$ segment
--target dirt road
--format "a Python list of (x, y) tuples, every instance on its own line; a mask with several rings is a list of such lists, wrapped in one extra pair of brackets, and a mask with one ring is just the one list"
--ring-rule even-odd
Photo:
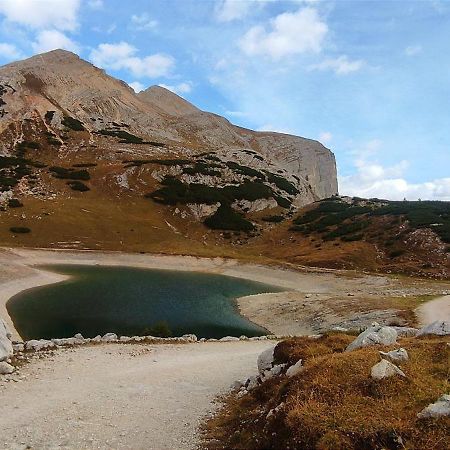
[(19, 382), (0, 383), (1, 410), (0, 419), (0, 448), (9, 449), (129, 449), (138, 450), (193, 449), (198, 442), (197, 428), (203, 417), (214, 409), (213, 401), (217, 395), (226, 391), (234, 380), (244, 378), (256, 372), (256, 361), (258, 354), (275, 343), (268, 341), (247, 341), (220, 343), (200, 343), (184, 345), (130, 345), (110, 344), (72, 349), (59, 350), (51, 357), (34, 360), (22, 368), (15, 377)]

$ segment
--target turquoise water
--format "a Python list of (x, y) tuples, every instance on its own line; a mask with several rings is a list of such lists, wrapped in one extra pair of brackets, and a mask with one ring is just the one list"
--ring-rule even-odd
[(254, 337), (268, 332), (238, 314), (235, 299), (247, 295), (270, 292), (280, 292), (279, 288), (251, 281), (219, 275), (202, 273), (99, 266), (53, 265), (42, 267), (46, 270), (72, 276), (69, 280), (55, 284), (33, 288), (16, 295), (8, 301), (7, 308), (17, 330), (24, 339), (71, 337), (80, 331), (86, 338), (113, 331), (120, 335), (138, 335), (151, 334), (155, 329), (167, 331), (167, 326), (173, 336), (191, 333), (207, 338), (219, 338), (226, 335), (239, 336), (243, 334)]

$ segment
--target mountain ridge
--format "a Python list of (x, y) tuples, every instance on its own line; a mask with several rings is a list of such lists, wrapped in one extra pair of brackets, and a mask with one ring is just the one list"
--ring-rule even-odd
[(407, 273), (430, 277), (448, 278), (449, 268), (448, 206), (431, 203), (400, 204), (337, 197), (336, 164), (332, 152), (313, 139), (271, 132), (258, 132), (233, 125), (226, 118), (201, 110), (165, 88), (153, 86), (138, 95), (127, 85), (68, 51), (54, 51), (0, 67), (0, 244), (8, 246), (107, 250), (231, 257), (256, 261), (277, 261), (285, 264)]

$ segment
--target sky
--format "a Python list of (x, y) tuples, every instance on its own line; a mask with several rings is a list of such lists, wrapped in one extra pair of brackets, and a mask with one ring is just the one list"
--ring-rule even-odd
[(279, 131), (319, 140), (336, 154), (340, 194), (345, 195), (413, 200), (422, 199), (450, 200), (450, 0), (290, 0), (0, 0), (0, 65), (57, 48), (70, 50), (126, 82), (137, 91), (158, 84), (176, 92), (202, 109), (222, 115), (235, 124), (257, 130)]

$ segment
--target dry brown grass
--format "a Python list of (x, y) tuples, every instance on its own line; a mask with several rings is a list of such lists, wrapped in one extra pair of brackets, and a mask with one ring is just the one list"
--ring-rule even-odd
[[(306, 370), (291, 379), (282, 376), (275, 380), (270, 380), (239, 400), (234, 396), (225, 400), (224, 409), (207, 423), (205, 447), (212, 449), (354, 449), (447, 449), (450, 438), (450, 418), (419, 420), (416, 414), (443, 394), (449, 392), (450, 350), (448, 338), (404, 339), (398, 343), (409, 352), (410, 360), (400, 366), (408, 378), (396, 377), (377, 382), (370, 378), (370, 369), (379, 359), (378, 348), (368, 348), (346, 353), (342, 351), (354, 337), (334, 333), (315, 341), (305, 338), (296, 338), (278, 344), (275, 355), (279, 362), (294, 362), (299, 358), (304, 359)], [(268, 412), (284, 402), (279, 412), (267, 418)]]

